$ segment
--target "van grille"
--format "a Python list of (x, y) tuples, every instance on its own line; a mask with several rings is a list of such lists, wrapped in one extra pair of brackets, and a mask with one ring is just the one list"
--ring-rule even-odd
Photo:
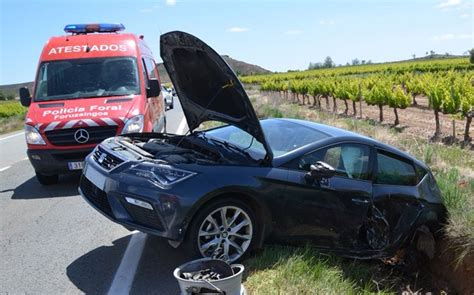
[[(96, 126), (92, 127), (63, 129), (46, 131), (45, 134), (48, 140), (54, 145), (58, 146), (77, 145), (96, 144), (102, 142), (104, 139), (115, 136), (117, 132), (117, 126)], [(76, 130), (83, 129), (87, 131), (89, 135), (88, 141), (81, 143), (75, 140), (75, 136)]]
[(107, 170), (110, 170), (114, 168), (125, 161), (107, 152), (99, 146), (98, 146), (92, 156), (95, 162), (96, 162), (102, 167)]

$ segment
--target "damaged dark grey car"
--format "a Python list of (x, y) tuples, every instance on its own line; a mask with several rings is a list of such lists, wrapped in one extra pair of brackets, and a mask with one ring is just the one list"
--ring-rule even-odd
[[(265, 240), (309, 242), (320, 248), (359, 258), (387, 257), (420, 238), (430, 241), (444, 219), (445, 211), (435, 179), (426, 165), (407, 154), (375, 140), (347, 131), (307, 121), (286, 119), (269, 119), (259, 121), (243, 88), (235, 74), (216, 52), (194, 36), (181, 32), (171, 32), (161, 36), (161, 55), (179, 97), (190, 131), (187, 136), (155, 133), (126, 135), (105, 140), (88, 156), (80, 185), (80, 192), (93, 207), (113, 221), (126, 227), (168, 239), (173, 246), (184, 247), (196, 255), (220, 257), (232, 261), (237, 260), (254, 248), (260, 247)], [(205, 131), (195, 131), (202, 123), (209, 120), (220, 121), (229, 125)]]

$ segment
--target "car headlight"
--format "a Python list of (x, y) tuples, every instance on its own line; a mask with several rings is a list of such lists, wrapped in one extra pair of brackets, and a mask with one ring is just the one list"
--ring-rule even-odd
[(124, 127), (122, 131), (122, 134), (133, 133), (138, 133), (143, 131), (144, 125), (144, 116), (142, 115), (139, 115), (132, 117), (127, 120)]
[(39, 132), (35, 127), (29, 125), (25, 125), (24, 131), (25, 129), (25, 135), (26, 141), (28, 144), (37, 145), (46, 145), (45, 141), (43, 140), (42, 136)]
[(132, 173), (139, 177), (144, 178), (155, 185), (163, 189), (167, 189), (174, 185), (187, 179), (197, 174), (197, 173), (190, 171), (179, 169), (169, 165), (150, 163), (142, 163), (131, 169)]

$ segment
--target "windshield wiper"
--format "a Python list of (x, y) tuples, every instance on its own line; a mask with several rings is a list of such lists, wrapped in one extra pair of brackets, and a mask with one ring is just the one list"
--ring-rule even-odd
[(220, 145), (229, 150), (232, 150), (237, 152), (252, 160), (252, 161), (256, 161), (255, 160), (248, 152), (233, 144), (213, 138), (208, 138), (204, 136), (204, 138)]

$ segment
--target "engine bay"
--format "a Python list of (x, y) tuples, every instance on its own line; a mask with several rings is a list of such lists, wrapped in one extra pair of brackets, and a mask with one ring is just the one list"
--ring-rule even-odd
[(180, 135), (149, 133), (143, 133), (141, 134), (131, 134), (121, 138), (121, 142), (125, 141), (127, 144), (131, 144), (136, 147), (144, 151), (155, 159), (164, 161), (170, 164), (193, 164), (193, 163), (206, 165), (227, 164), (241, 164), (243, 160), (249, 162), (237, 154), (227, 152), (216, 146), (209, 143), (201, 137), (193, 135)]

